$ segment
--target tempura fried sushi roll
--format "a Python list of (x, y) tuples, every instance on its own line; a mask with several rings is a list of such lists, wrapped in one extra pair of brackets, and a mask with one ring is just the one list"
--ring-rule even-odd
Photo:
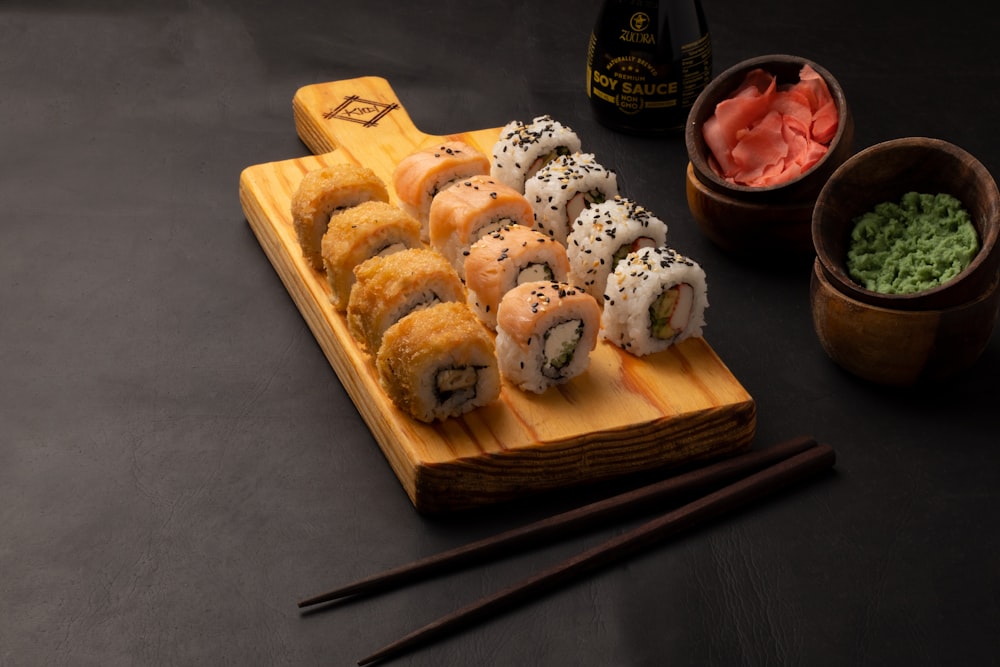
[(668, 227), (665, 222), (655, 216), (646, 208), (627, 198), (617, 196), (599, 204), (595, 204), (581, 213), (573, 224), (567, 239), (567, 252), (570, 264), (570, 282), (583, 288), (598, 300), (602, 300), (608, 276), (617, 264), (629, 253), (644, 247), (658, 247), (666, 244)]
[(403, 317), (415, 310), (443, 302), (466, 302), (465, 288), (456, 271), (441, 254), (429, 248), (406, 249), (383, 257), (370, 258), (355, 268), (355, 283), (351, 290), (347, 308), (347, 322), (350, 333), (367, 353), (373, 356), (378, 352), (384, 332)]
[(375, 361), (381, 386), (395, 405), (420, 421), (429, 422), (450, 418), (491, 403), (499, 397), (501, 385), (493, 338), (482, 326), (465, 303), (443, 303), (411, 313), (389, 328), (385, 333)]
[(543, 167), (525, 183), (525, 195), (534, 210), (535, 227), (565, 244), (571, 226), (582, 211), (592, 205), (600, 203), (619, 194), (616, 174), (599, 163), (592, 153), (576, 153), (557, 157)]
[(465, 278), (465, 258), (471, 245), (481, 237), (506, 225), (514, 224), (532, 226), (534, 219), (532, 207), (522, 194), (488, 176), (477, 175), (456, 182), (436, 196), (431, 204), (429, 214), (429, 243), (447, 258), (459, 273), (460, 277)]
[(502, 128), (498, 140), (493, 148), (490, 173), (494, 178), (523, 193), (526, 181), (546, 164), (561, 155), (569, 155), (581, 151), (581, 141), (573, 130), (547, 115), (535, 117), (529, 124), (513, 120)]
[(332, 217), (322, 241), (322, 254), (327, 280), (331, 289), (330, 301), (337, 309), (343, 311), (347, 308), (351, 288), (355, 281), (354, 268), (371, 257), (387, 255), (405, 249), (423, 247), (420, 238), (420, 225), (414, 218), (388, 202), (370, 201), (358, 205)]
[(704, 270), (694, 261), (667, 247), (642, 249), (627, 256), (608, 278), (604, 296), (602, 337), (635, 355), (642, 356), (660, 351), (687, 338), (701, 336), (705, 322), (704, 313), (708, 306), (706, 276)]
[(533, 282), (520, 285), (507, 292), (502, 299), (497, 314), (496, 349), (502, 377), (523, 390), (540, 393), (554, 385), (564, 383), (584, 372), (589, 365), (591, 353), (596, 346), (600, 323), (600, 308), (594, 298), (581, 289), (562, 282)]
[(482, 322), (492, 329), (496, 329), (498, 307), (503, 295), (518, 285), (526, 282), (549, 281), (566, 282), (569, 270), (569, 262), (565, 247), (550, 237), (528, 226), (520, 225), (509, 225), (484, 236), (472, 245), (465, 260), (465, 273), (469, 304)]
[(300, 183), (291, 200), (292, 221), (303, 256), (317, 270), (323, 270), (322, 241), (332, 215), (369, 200), (388, 202), (389, 198), (386, 186), (371, 169), (349, 164), (335, 164), (307, 172)]
[(401, 207), (422, 224), (422, 240), (429, 241), (427, 224), (431, 203), (437, 194), (455, 181), (479, 174), (488, 174), (490, 167), (488, 158), (468, 144), (458, 141), (446, 141), (409, 155), (399, 162), (393, 174), (393, 185)]

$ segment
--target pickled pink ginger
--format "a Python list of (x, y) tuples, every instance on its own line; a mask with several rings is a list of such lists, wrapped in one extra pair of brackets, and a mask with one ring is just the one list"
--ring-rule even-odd
[(714, 115), (703, 124), (703, 136), (713, 158), (708, 161), (719, 176), (735, 184), (759, 187), (780, 184), (799, 176), (818, 162), (825, 154), (838, 128), (839, 118), (835, 103), (824, 80), (813, 68), (807, 64), (802, 67), (798, 83), (778, 86), (774, 76), (759, 68), (748, 72), (743, 82), (732, 96), (717, 105)]

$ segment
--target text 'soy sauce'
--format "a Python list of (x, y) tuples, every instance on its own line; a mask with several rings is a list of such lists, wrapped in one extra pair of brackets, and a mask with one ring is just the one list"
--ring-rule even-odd
[(628, 133), (654, 135), (672, 133), (685, 125), (690, 107), (712, 77), (712, 48), (706, 20), (699, 0), (604, 0), (590, 38), (587, 56), (587, 77), (586, 92), (597, 120), (610, 128)]

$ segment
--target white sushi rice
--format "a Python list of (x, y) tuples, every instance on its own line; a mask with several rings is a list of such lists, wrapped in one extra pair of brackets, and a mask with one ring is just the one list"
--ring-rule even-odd
[[(610, 275), (605, 289), (601, 337), (637, 356), (642, 356), (663, 350), (685, 339), (701, 336), (705, 325), (705, 310), (708, 306), (706, 276), (702, 267), (692, 260), (667, 247), (642, 249), (627, 256)], [(680, 286), (677, 312), (672, 322), (678, 324), (669, 338), (655, 337), (652, 332), (651, 309), (657, 300), (665, 291)]]
[(616, 174), (599, 163), (593, 153), (576, 153), (558, 157), (543, 167), (525, 183), (525, 195), (534, 210), (535, 221), (534, 226), (562, 243), (566, 243), (570, 228), (582, 210), (592, 205), (612, 198), (619, 194)]
[[(530, 336), (525, 340), (519, 340), (504, 328), (502, 311), (506, 300), (517, 294), (517, 289), (507, 293), (501, 302), (496, 333), (496, 350), (501, 376), (520, 389), (540, 394), (553, 386), (565, 383), (584, 372), (589, 367), (591, 354), (599, 336), (600, 321), (595, 314), (591, 315), (581, 305), (560, 304), (558, 308), (549, 310), (535, 319), (532, 323)], [(550, 337), (564, 338), (577, 327), (583, 328), (569, 362), (557, 369), (550, 365), (554, 349), (561, 344)], [(546, 281), (524, 284), (537, 286), (560, 285)], [(563, 288), (576, 289), (566, 284), (561, 284)], [(548, 295), (542, 294), (541, 298), (547, 299)]]
[(491, 163), (491, 176), (522, 193), (526, 182), (544, 163), (559, 154), (570, 154), (581, 151), (581, 141), (573, 130), (557, 121), (547, 114), (534, 118), (529, 124), (513, 120), (502, 128), (498, 140), (494, 146)]
[(602, 300), (608, 276), (614, 268), (616, 254), (621, 256), (642, 246), (657, 247), (666, 245), (668, 225), (644, 207), (630, 199), (618, 196), (599, 204), (595, 204), (581, 213), (573, 224), (567, 238), (566, 248), (570, 264), (570, 282), (583, 288), (598, 300)]
[[(453, 352), (420, 369), (413, 391), (411, 410), (414, 417), (425, 422), (442, 420), (462, 415), (476, 408), (491, 403), (500, 392), (500, 377), (498, 367), (494, 359), (471, 349), (456, 348)], [(441, 397), (439, 389), (439, 375), (448, 372), (474, 374), (474, 383), (465, 390), (457, 391), (446, 397)]]

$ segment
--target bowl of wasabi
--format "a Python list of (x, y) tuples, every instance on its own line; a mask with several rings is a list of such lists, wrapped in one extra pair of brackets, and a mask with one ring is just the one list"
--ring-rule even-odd
[(810, 290), (814, 327), (824, 349), (837, 363), (857, 375), (883, 384), (910, 385), (929, 377), (937, 379), (965, 369), (978, 359), (989, 341), (1000, 309), (1000, 248), (1000, 190), (987, 168), (964, 149), (939, 139), (910, 136), (877, 144), (850, 157), (832, 174), (818, 196), (812, 217), (811, 233), (816, 254)]

